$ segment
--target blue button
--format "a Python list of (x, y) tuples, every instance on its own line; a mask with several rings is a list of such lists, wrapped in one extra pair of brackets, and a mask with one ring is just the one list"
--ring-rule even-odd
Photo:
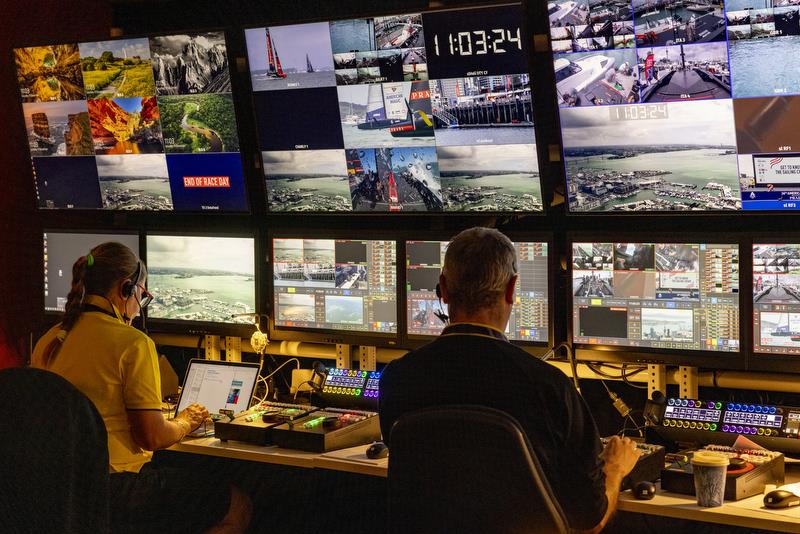
[(742, 405), (738, 403), (735, 403), (734, 406), (733, 410), (736, 411), (741, 411), (742, 409)]
[(729, 403), (726, 404), (726, 410), (731, 411), (735, 410), (734, 409), (734, 404), (729, 402)]
[(775, 414), (776, 412), (776, 407), (772, 406), (770, 407), (769, 408), (769, 413), (771, 414)]
[(747, 411), (751, 413), (755, 412), (755, 406), (753, 405), (748, 405), (747, 407)]
[(762, 413), (762, 407), (760, 405), (756, 405), (755, 408), (755, 412), (758, 413)]
[(675, 399), (671, 398), (669, 398), (667, 402), (669, 406), (673, 406), (675, 403)]

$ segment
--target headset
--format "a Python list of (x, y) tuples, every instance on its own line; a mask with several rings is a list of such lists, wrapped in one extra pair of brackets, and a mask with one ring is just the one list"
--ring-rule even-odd
[(441, 284), (437, 283), (435, 289), (435, 294), (439, 301), (439, 310), (436, 310), (433, 312), (436, 317), (446, 325), (449, 324), (449, 317), (443, 310), (441, 299), (442, 297), (440, 285)]
[(142, 261), (139, 259), (137, 259), (137, 265), (136, 269), (129, 279), (125, 280), (122, 286), (121, 291), (123, 298), (129, 298), (134, 297), (135, 293), (143, 268)]

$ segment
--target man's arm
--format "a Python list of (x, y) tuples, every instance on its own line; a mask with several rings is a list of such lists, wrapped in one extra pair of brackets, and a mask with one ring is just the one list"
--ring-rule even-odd
[(607, 509), (600, 523), (587, 532), (593, 534), (601, 532), (616, 510), (620, 487), (623, 479), (634, 467), (639, 457), (639, 452), (636, 448), (635, 443), (627, 437), (621, 438), (614, 436), (608, 442), (602, 454), (604, 460), (605, 490), (607, 501)]

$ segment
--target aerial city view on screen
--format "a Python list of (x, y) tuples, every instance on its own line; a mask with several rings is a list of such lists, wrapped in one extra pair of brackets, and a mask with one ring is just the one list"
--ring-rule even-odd
[(341, 212), (542, 211), (530, 82), (520, 26), (521, 6), (508, 5), (486, 8), (419, 13), (249, 29), (245, 32), (269, 207), (272, 212)]
[(247, 204), (224, 35), (222, 31), (141, 38), (134, 38), (14, 49), (14, 55), (39, 204), (43, 208), (77, 208), (127, 210), (247, 211)]
[(797, 209), (800, 205), (800, 142), (795, 125), (800, 117), (800, 52), (800, 3), (793, 0), (556, 0), (548, 2), (556, 84), (562, 127), (570, 211), (705, 211), (749, 209)]
[(253, 323), (253, 317), (234, 317), (235, 315), (255, 313), (254, 242), (253, 238), (237, 238), (147, 235), (148, 290), (155, 297), (147, 309), (148, 318), (221, 323)]
[(753, 292), (754, 350), (758, 352), (800, 355), (800, 244), (754, 244), (753, 249)]
[(589, 243), (572, 243), (573, 339), (577, 343), (651, 348), (734, 352), (739, 350), (739, 254), (737, 245), (666, 243)]

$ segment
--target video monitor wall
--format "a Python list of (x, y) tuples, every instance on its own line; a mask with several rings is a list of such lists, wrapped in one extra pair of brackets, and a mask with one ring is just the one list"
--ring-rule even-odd
[(39, 207), (123, 210), (227, 211), (242, 212), (248, 209), (224, 32), (199, 33), (17, 48), (13, 51)]
[(45, 231), (43, 235), (44, 283), (44, 310), (51, 312), (63, 312), (72, 284), (73, 275), (72, 271), (74, 263), (81, 257), (86, 255), (96, 246), (106, 242), (119, 242), (131, 249), (138, 257), (139, 253), (139, 234), (109, 234), (61, 232)]
[(527, 47), (521, 31), (522, 7), (516, 4), (478, 8), (407, 14), (247, 29), (245, 33), (269, 209), (273, 212), (467, 212), (474, 211), (519, 212), (543, 211), (534, 130)]
[(253, 316), (236, 316), (243, 314), (253, 314), (256, 310), (256, 299), (254, 239), (250, 237), (221, 237), (162, 235), (148, 234), (146, 238), (147, 264), (148, 270), (147, 289), (154, 297), (147, 309), (147, 319), (153, 319), (211, 323), (254, 323)]
[(800, 209), (800, 131), (796, 127), (800, 114), (800, 5), (797, 1), (731, 0), (695, 0), (688, 2), (669, 0), (552, 0), (548, 4), (570, 212), (766, 210)]
[(703, 351), (736, 352), (740, 351), (739, 310), (739, 250), (736, 244), (654, 243), (575, 242), (572, 247), (573, 341), (578, 344)]
[(768, 244), (753, 244), (753, 298), (754, 352), (779, 354), (800, 355), (800, 244)]
[[(506, 330), (509, 339), (518, 341), (547, 343), (549, 339), (548, 274), (548, 244), (544, 242), (516, 242), (515, 247), (517, 254), (518, 278), (515, 289), (515, 300)], [(447, 306), (435, 294), (449, 241), (406, 241), (406, 269), (408, 334), (412, 336), (437, 336), (446, 325)]]
[(321, 330), (352, 331), (391, 334), (397, 334), (397, 304), (396, 241), (371, 240), (297, 239), (275, 238), (273, 242), (274, 322), (275, 327), (289, 327)]

